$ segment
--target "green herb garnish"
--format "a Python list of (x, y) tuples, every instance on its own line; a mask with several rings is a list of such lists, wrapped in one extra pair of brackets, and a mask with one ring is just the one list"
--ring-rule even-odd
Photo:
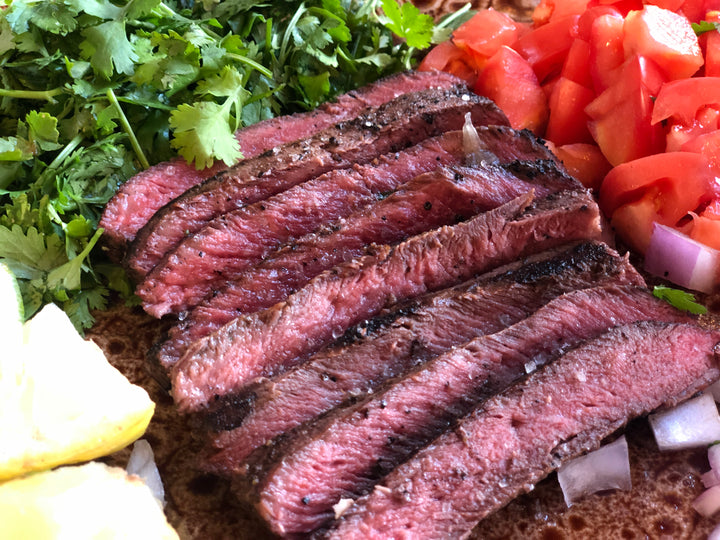
[(708, 311), (705, 307), (697, 302), (692, 294), (685, 291), (664, 286), (655, 286), (653, 290), (653, 295), (658, 298), (666, 301), (677, 308), (695, 314), (704, 314)]
[(142, 169), (178, 154), (201, 169), (219, 160), (230, 166), (242, 156), (233, 134), (236, 129), (276, 115), (314, 108), (320, 103), (386, 75), (413, 67), (415, 51), (443, 38), (444, 34), (411, 4), (387, 0), (366, 1), (338, 0), (251, 2), (244, 0), (168, 0), (17, 0), (0, 2), (0, 257), (18, 276), (28, 318), (47, 302), (62, 304), (79, 330), (93, 325), (91, 310), (105, 307), (110, 290), (132, 299), (131, 288), (121, 269), (104, 261), (97, 226), (104, 205), (122, 183)]

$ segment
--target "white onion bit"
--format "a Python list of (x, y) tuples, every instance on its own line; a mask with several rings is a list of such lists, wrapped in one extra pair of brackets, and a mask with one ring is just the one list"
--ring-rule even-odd
[(694, 509), (704, 517), (710, 517), (720, 510), (720, 486), (713, 486), (705, 491), (693, 501), (692, 505)]
[(710, 394), (703, 394), (679, 405), (669, 410), (649, 415), (649, 419), (658, 447), (663, 451), (702, 447), (711, 444), (715, 441), (720, 440), (720, 417), (714, 400)]
[(165, 506), (164, 489), (160, 474), (154, 459), (154, 455), (150, 444), (145, 440), (141, 439), (134, 443), (126, 468), (128, 474), (132, 474), (138, 476), (146, 483), (161, 506)]
[(577, 502), (587, 495), (600, 491), (612, 489), (631, 490), (631, 482), (628, 445), (624, 435), (615, 441), (602, 447), (595, 451), (574, 459), (562, 465), (558, 471), (558, 480), (562, 489), (565, 501), (568, 507)]

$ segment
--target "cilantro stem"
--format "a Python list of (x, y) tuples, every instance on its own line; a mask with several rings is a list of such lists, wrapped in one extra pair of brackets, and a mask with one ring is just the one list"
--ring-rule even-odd
[(52, 161), (42, 172), (38, 177), (35, 184), (47, 192), (48, 189), (45, 185), (51, 175), (56, 172), (65, 159), (78, 147), (84, 138), (82, 134), (78, 134), (58, 153)]
[(136, 137), (134, 132), (127, 119), (112, 89), (110, 87), (106, 93), (108, 99), (112, 105), (116, 107), (123, 130), (128, 135), (132, 147), (143, 169), (148, 169), (150, 165)]
[(286, 63), (287, 49), (290, 37), (298, 22), (307, 9), (304, 2), (299, 5), (297, 10), (289, 22), (285, 30), (280, 48), (279, 61), (281, 65)]
[(227, 53), (224, 55), (228, 58), (233, 59), (246, 64), (254, 68), (254, 69), (270, 79), (273, 79), (273, 72), (261, 64), (245, 56), (231, 53)]
[(20, 90), (16, 90), (0, 88), (0, 96), (21, 99), (44, 100), (52, 103), (56, 103), (54, 97), (62, 94), (64, 90), (62, 87), (44, 91)]
[(462, 17), (471, 9), (472, 5), (468, 3), (461, 8), (444, 18), (436, 25), (436, 28), (445, 28), (452, 27), (454, 22), (458, 19)]

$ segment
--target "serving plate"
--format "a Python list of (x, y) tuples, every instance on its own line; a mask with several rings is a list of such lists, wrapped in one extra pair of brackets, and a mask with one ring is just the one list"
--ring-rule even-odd
[[(496, 539), (511, 538), (550, 540), (583, 538), (604, 539), (688, 539), (705, 538), (715, 525), (713, 521), (702, 517), (693, 510), (691, 503), (703, 490), (699, 475), (708, 469), (706, 453), (702, 450), (666, 453), (658, 452), (645, 418), (629, 424), (626, 432), (629, 442), (633, 489), (628, 492), (614, 492), (594, 495), (567, 509), (554, 473), (530, 492), (483, 521), (473, 532), (472, 538)], [(237, 540), (271, 538), (270, 534), (249, 508), (242, 506), (233, 494), (228, 480), (200, 472), (197, 465), (204, 443), (194, 438), (187, 419), (178, 415), (170, 397), (156, 385), (145, 369), (145, 354), (169, 326), (167, 322), (154, 320), (139, 309), (116, 305), (107, 311), (96, 313), (97, 322), (88, 334), (105, 352), (110, 362), (117, 367), (133, 382), (146, 388), (157, 405), (156, 412), (145, 437), (153, 447), (166, 492), (168, 518), (182, 538), (195, 539), (233, 538)], [(473, 3), (476, 8), (492, 7), (506, 12), (520, 20), (527, 20), (535, 3), (531, 0), (493, 0)], [(418, 0), (414, 3), (435, 17), (456, 10), (467, 3), (463, 0)], [(125, 465), (129, 449), (107, 458), (108, 462)]]

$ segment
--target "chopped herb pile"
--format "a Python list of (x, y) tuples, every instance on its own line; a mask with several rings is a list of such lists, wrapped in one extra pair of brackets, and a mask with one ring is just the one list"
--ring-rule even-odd
[(241, 127), (280, 114), (310, 109), (339, 94), (414, 65), (414, 52), (448, 36), (411, 4), (387, 0), (362, 2), (347, 0), (249, 2), (245, 0), (166, 1), (152, 0), (15, 0), (6, 4), (0, 0), (0, 257), (19, 278), (27, 318), (48, 302), (61, 304), (79, 329), (93, 325), (91, 310), (105, 308), (111, 290), (130, 300), (133, 294), (122, 269), (105, 261), (97, 244), (102, 232), (96, 228), (104, 205), (123, 182), (142, 169), (179, 154), (200, 169), (220, 160), (229, 165), (242, 156), (232, 132)]

